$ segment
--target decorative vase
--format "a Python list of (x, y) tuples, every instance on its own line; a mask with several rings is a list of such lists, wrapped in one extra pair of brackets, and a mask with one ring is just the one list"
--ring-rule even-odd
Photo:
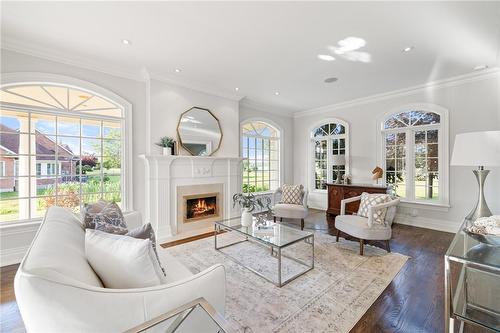
[(168, 156), (172, 155), (172, 148), (170, 147), (163, 147), (162, 150), (164, 156)]
[(249, 208), (244, 208), (242, 212), (241, 221), (241, 225), (245, 227), (251, 226), (253, 221), (253, 218), (251, 212), (247, 209)]

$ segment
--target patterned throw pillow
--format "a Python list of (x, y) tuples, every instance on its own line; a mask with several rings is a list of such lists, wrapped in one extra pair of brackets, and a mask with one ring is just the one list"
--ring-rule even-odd
[(303, 186), (301, 185), (290, 185), (284, 184), (282, 187), (282, 197), (280, 203), (287, 204), (291, 204), (302, 205), (303, 203)]
[[(369, 207), (381, 204), (389, 201), (390, 199), (389, 195), (385, 194), (371, 194), (364, 192), (361, 195), (361, 201), (357, 215), (369, 218), (368, 217), (369, 211)], [(387, 212), (387, 208), (383, 208), (385, 209), (380, 209), (373, 212), (373, 223), (381, 225), (386, 226), (385, 220), (385, 216)]]
[(120, 208), (116, 203), (112, 202), (108, 202), (104, 200), (100, 199), (98, 202), (90, 204), (86, 204), (84, 208), (84, 225), (85, 229), (89, 228), (92, 229), (96, 229), (96, 222), (107, 223), (117, 227), (125, 228), (126, 230), (127, 227), (125, 223), (123, 215)]

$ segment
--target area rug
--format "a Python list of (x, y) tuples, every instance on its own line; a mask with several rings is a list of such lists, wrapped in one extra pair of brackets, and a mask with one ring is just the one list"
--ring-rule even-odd
[[(231, 327), (237, 332), (254, 333), (277, 332), (348, 332), (357, 322), (394, 278), (409, 257), (395, 253), (388, 253), (382, 249), (371, 246), (365, 246), (365, 256), (359, 256), (359, 243), (341, 239), (337, 244), (335, 237), (321, 233), (315, 233), (315, 268), (280, 288), (231, 260), (228, 255), (236, 257), (252, 267), (257, 267), (271, 277), (277, 274), (276, 258), (271, 256), (269, 250), (251, 242), (244, 242), (234, 246), (222, 249), (225, 253), (215, 250), (213, 237), (203, 239), (160, 250), (171, 253), (195, 274), (217, 263), (224, 264), (226, 271), (226, 311), (225, 316)], [(288, 256), (296, 256), (307, 263), (311, 258), (309, 245), (301, 242), (288, 249)], [(292, 276), (301, 266), (294, 261), (284, 261), (283, 274)], [(227, 232), (219, 242), (233, 242), (235, 235)]]

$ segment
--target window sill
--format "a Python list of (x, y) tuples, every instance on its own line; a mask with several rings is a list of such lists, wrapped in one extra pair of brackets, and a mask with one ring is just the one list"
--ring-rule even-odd
[(38, 218), (40, 219), (22, 220), (9, 222), (5, 222), (0, 225), (0, 230), (6, 230), (18, 228), (27, 228), (34, 227), (38, 228), (38, 227), (42, 222), (42, 218)]
[(424, 202), (418, 201), (412, 201), (401, 199), (400, 207), (401, 205), (401, 207), (417, 209), (425, 209), (437, 211), (448, 212), (450, 207), (451, 207), (449, 204), (445, 203)]

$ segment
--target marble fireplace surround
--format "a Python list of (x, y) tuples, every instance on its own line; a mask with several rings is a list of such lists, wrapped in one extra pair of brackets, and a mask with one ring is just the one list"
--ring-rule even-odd
[[(183, 223), (183, 214), (179, 211), (182, 207), (182, 198), (187, 185), (192, 190), (198, 188), (201, 194), (213, 192), (214, 186), (221, 190), (221, 208), (219, 212), (222, 218), (226, 218), (240, 216), (239, 207), (234, 208), (231, 201), (234, 194), (241, 192), (242, 172), (242, 158), (236, 157), (206, 157), (178, 155), (174, 156), (152, 155), (139, 155), (144, 162), (145, 172), (145, 220), (152, 224), (159, 242), (164, 242), (190, 231), (192, 236), (193, 229), (200, 228), (201, 231), (206, 231), (208, 225), (211, 221), (196, 224), (195, 222)], [(195, 194), (194, 191), (189, 190), (189, 194)], [(186, 230), (183, 226), (189, 225)]]

